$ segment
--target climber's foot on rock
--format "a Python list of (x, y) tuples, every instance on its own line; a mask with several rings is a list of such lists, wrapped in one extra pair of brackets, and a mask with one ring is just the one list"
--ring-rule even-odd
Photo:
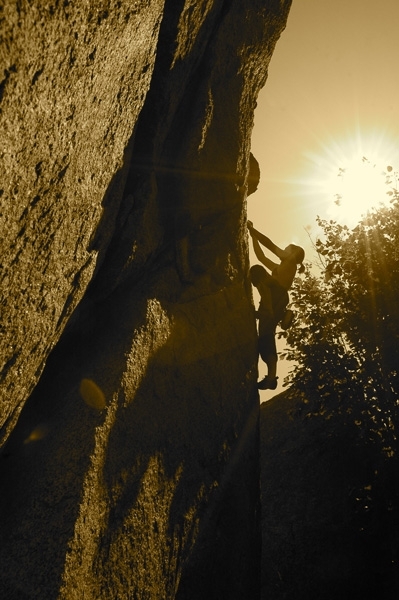
[(278, 377), (272, 378), (271, 378), (267, 376), (259, 382), (258, 383), (258, 389), (264, 390), (268, 389), (275, 390), (277, 387), (277, 383)]

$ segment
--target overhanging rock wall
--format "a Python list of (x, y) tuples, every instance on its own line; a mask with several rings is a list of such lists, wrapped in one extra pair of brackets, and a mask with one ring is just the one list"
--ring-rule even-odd
[(253, 598), (259, 590), (259, 482), (256, 330), (247, 271), (246, 211), (250, 141), (257, 92), (265, 83), (269, 60), (287, 17), (290, 2), (186, 1), (68, 3), (7, 2), (3, 10), (0, 83), (1, 155), (1, 416), (3, 451), (1, 456), (0, 555), (2, 598), (118, 598)]

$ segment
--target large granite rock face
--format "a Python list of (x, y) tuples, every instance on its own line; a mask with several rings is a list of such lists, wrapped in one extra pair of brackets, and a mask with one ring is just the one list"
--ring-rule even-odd
[(37, 381), (49, 352), (57, 341), (69, 317), (82, 297), (94, 273), (100, 252), (105, 251), (113, 235), (123, 193), (123, 173), (127, 168), (128, 143), (149, 89), (156, 57), (159, 29), (163, 13), (163, 2), (144, 2), (134, 11), (130, 2), (97, 4), (95, 9), (88, 5), (77, 8), (67, 2), (47, 3), (38, 1), (30, 4), (7, 1), (2, 11), (1, 78), (1, 247), (2, 336), (1, 343), (1, 420), (3, 440), (13, 426), (26, 399)]
[(3, 449), (0, 459), (0, 536), (1, 598), (27, 598), (146, 598), (151, 599), (256, 598), (259, 590), (259, 466), (256, 332), (248, 273), (246, 226), (246, 196), (256, 185), (256, 169), (249, 153), (256, 95), (265, 82), (269, 60), (287, 17), (290, 1), (123, 1), (103, 3), (6, 2), (1, 13), (1, 247), (1, 429)]

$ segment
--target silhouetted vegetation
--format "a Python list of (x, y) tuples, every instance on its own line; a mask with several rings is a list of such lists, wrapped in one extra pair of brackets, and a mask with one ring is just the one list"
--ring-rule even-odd
[(297, 314), (297, 326), (283, 333), (289, 345), (284, 357), (297, 362), (288, 380), (299, 391), (317, 390), (319, 410), (345, 413), (361, 428), (368, 439), (382, 445), (387, 458), (396, 454), (398, 433), (399, 377), (399, 196), (391, 166), (386, 174), (391, 203), (370, 211), (353, 230), (334, 221), (316, 219), (324, 234), (314, 242), (318, 257), (319, 274), (313, 274), (308, 264), (305, 278), (296, 280), (292, 293), (292, 302)]
[[(398, 443), (399, 421), (399, 193), (397, 187), (397, 176), (389, 166), (385, 174), (391, 203), (372, 210), (352, 229), (333, 221), (317, 219), (322, 234), (314, 243), (318, 261), (313, 268), (308, 264), (305, 277), (296, 280), (291, 293), (292, 308), (297, 312), (296, 326), (280, 334), (287, 340), (286, 358), (295, 363), (286, 383), (291, 385), (290, 394), (302, 399), (300, 411), (293, 415), (299, 422), (317, 422), (340, 449), (331, 468), (343, 470), (350, 461), (352, 474), (345, 481), (345, 490), (341, 490), (351, 534), (359, 547), (369, 549), (362, 559), (362, 570), (353, 572), (353, 576), (365, 575), (363, 598), (369, 597), (394, 598), (399, 591), (399, 476)], [(331, 598), (327, 589), (318, 597)], [(297, 587), (295, 598), (305, 597)]]

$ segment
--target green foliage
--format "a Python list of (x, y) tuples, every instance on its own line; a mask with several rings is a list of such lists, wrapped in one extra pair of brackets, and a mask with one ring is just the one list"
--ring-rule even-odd
[(392, 185), (394, 175), (389, 167), (386, 176), (390, 191), (390, 205), (372, 210), (353, 230), (334, 221), (317, 220), (323, 234), (314, 244), (318, 257), (317, 274), (308, 264), (304, 278), (296, 278), (291, 294), (291, 303), (298, 317), (295, 326), (280, 335), (285, 337), (288, 346), (283, 356), (296, 363), (287, 381), (309, 396), (309, 390), (316, 392), (320, 410), (340, 411), (348, 414), (362, 427), (367, 429), (367, 437), (381, 440), (382, 436), (387, 454), (392, 453), (397, 439), (395, 428), (398, 421), (399, 387), (399, 192)]

